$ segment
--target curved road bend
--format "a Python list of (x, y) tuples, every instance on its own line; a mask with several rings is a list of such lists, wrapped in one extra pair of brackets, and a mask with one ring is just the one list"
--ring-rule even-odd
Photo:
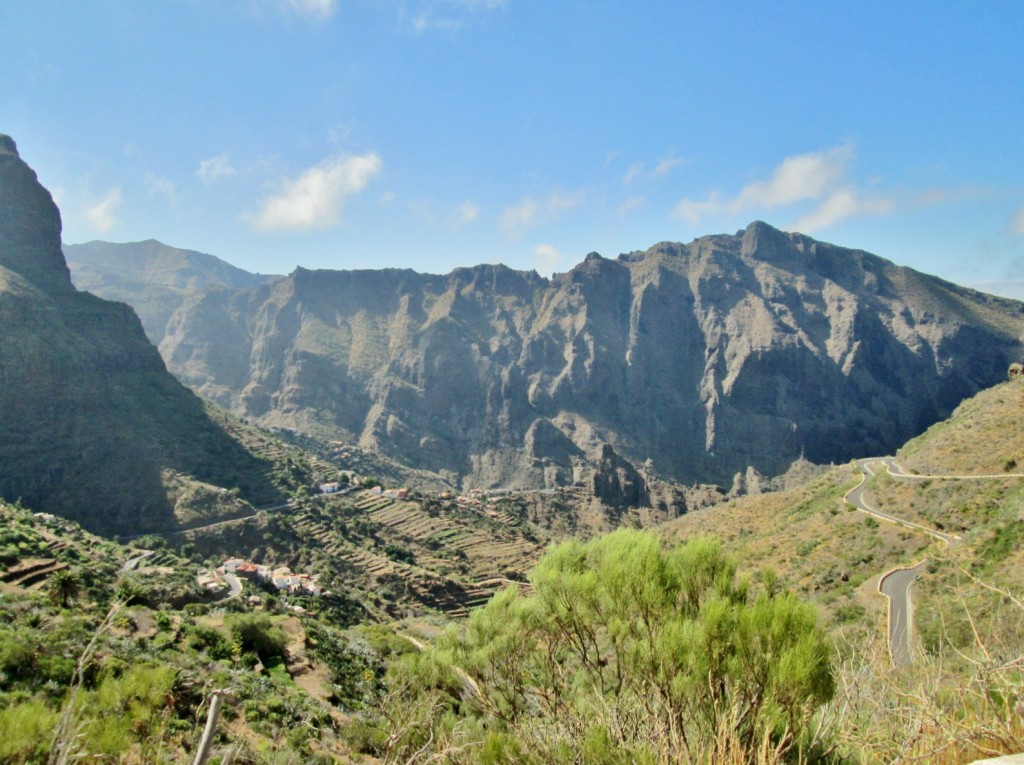
[(889, 644), (891, 661), (895, 667), (911, 663), (910, 632), (913, 615), (909, 589), (917, 577), (923, 562), (914, 567), (896, 569), (885, 575), (879, 583), (879, 591), (889, 598)]
[[(879, 583), (879, 591), (889, 599), (888, 626), (888, 638), (891, 661), (896, 666), (910, 663), (912, 659), (910, 644), (912, 621), (912, 604), (908, 590), (918, 575), (923, 562), (913, 567), (895, 569), (882, 577)], [(860, 482), (844, 496), (844, 500), (858, 510), (874, 517), (920, 530), (948, 544), (957, 538), (879, 510), (868, 504), (863, 495), (868, 477), (876, 475), (871, 463), (883, 463), (893, 477), (908, 477), (893, 458), (864, 458), (854, 463), (862, 470)]]

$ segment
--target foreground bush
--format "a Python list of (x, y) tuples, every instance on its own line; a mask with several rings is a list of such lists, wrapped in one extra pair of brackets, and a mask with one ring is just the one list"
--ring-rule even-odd
[[(530, 591), (509, 588), (473, 614), (463, 632), (450, 634), (427, 654), (393, 668), (391, 705), (385, 756), (397, 760), (434, 751), (460, 751), (458, 761), (499, 762), (630, 762), (779, 761), (790, 753), (813, 757), (815, 745), (807, 726), (815, 712), (834, 692), (829, 646), (811, 608), (788, 594), (751, 593), (715, 540), (701, 539), (668, 548), (651, 533), (624, 529), (588, 542), (569, 541), (550, 551), (532, 573)], [(464, 690), (452, 692), (453, 675)]]

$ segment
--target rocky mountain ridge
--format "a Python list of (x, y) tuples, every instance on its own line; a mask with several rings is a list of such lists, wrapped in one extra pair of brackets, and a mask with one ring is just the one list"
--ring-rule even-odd
[(212, 289), (190, 296), (170, 319), (160, 349), (171, 371), (187, 384), (239, 414), (270, 424), (358, 442), (412, 466), (436, 471), (469, 487), (551, 487), (583, 482), (610, 489), (615, 501), (641, 502), (656, 476), (669, 482), (733, 484), (738, 474), (779, 475), (800, 457), (821, 464), (890, 450), (950, 412), (964, 398), (997, 381), (1020, 352), (1024, 305), (965, 289), (859, 250), (843, 248), (756, 222), (734, 235), (707, 236), (685, 244), (663, 243), (610, 260), (593, 252), (572, 270), (549, 279), (493, 264), (457, 269), (444, 277), (405, 271), (296, 271), (283, 280), (251, 290)]

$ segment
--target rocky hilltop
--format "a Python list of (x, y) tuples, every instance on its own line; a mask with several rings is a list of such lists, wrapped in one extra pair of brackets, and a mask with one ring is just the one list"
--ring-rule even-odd
[(412, 466), (441, 472), (469, 486), (549, 487), (584, 481), (624, 502), (644, 502), (653, 475), (677, 482), (745, 483), (784, 472), (799, 457), (821, 464), (891, 450), (950, 412), (962, 399), (999, 380), (1020, 352), (1024, 305), (959, 287), (858, 250), (842, 248), (756, 222), (734, 235), (707, 236), (687, 245), (668, 242), (610, 260), (593, 253), (571, 271), (549, 279), (497, 265), (462, 268), (442, 276), (395, 270), (345, 272), (298, 270), (279, 282), (249, 290), (214, 289), (190, 296), (170, 319), (160, 349), (172, 372), (192, 387), (244, 416), (372, 446)]
[(212, 421), (201, 400), (170, 375), (155, 347), (147, 339), (137, 316), (127, 304), (110, 302), (74, 289), (60, 246), (60, 212), (29, 166), (22, 161), (12, 138), (0, 135), (0, 352), (0, 497), (72, 518), (95, 531), (130, 533), (176, 526), (176, 487), (241, 487), (243, 494), (254, 501), (276, 499), (276, 492), (264, 477), (267, 468)]

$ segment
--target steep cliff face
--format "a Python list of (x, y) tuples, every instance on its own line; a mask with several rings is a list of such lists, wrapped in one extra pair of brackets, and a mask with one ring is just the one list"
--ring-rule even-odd
[(161, 350), (175, 374), (242, 414), (372, 446), (414, 466), (450, 473), (470, 485), (539, 487), (586, 482), (627, 502), (643, 501), (644, 470), (678, 482), (730, 482), (736, 473), (782, 474), (800, 456), (819, 463), (892, 450), (975, 392), (1001, 379), (1008, 362), (1018, 356), (1024, 321), (1021, 304), (967, 290), (870, 255), (755, 223), (735, 235), (708, 236), (686, 245), (665, 243), (611, 260), (593, 253), (571, 271), (548, 279), (498, 266), (479, 266), (436, 277), (407, 271), (339, 272), (298, 270), (285, 280), (255, 291), (209, 293), (190, 302), (173, 318)]
[(260, 475), (266, 469), (210, 420), (200, 400), (171, 376), (131, 308), (74, 290), (60, 249), (60, 213), (8, 136), (0, 136), (0, 341), (0, 496), (12, 501), (21, 498), (28, 506), (70, 517), (97, 531), (130, 533), (175, 526), (174, 497), (167, 487), (170, 476), (192, 476), (215, 482), (221, 466), (229, 464), (251, 497), (273, 498), (273, 490)]

